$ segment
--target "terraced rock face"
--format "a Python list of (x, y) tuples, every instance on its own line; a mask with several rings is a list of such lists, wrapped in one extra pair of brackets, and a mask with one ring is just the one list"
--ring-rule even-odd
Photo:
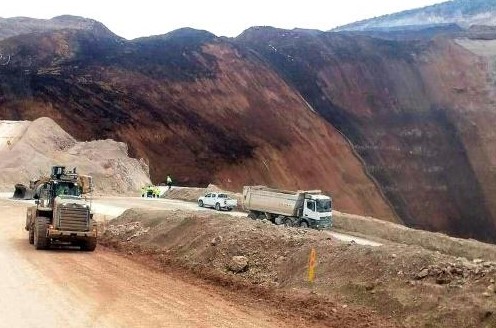
[(493, 128), (496, 121), (496, 113), (493, 109), (495, 98), (490, 60), (476, 56), (454, 41), (447, 39), (426, 42), (414, 41), (389, 41), (360, 36), (352, 37), (340, 34), (254, 28), (238, 37), (238, 42), (254, 49), (297, 89), (316, 111), (351, 140), (356, 150), (366, 163), (367, 170), (378, 182), (400, 216), (407, 225), (437, 231), (446, 231), (456, 235), (496, 241), (496, 176), (494, 172), (496, 148)]
[(333, 194), (336, 207), (348, 212), (371, 215), (390, 220), (397, 220), (377, 187), (366, 174), (360, 160), (340, 133), (311, 109), (301, 95), (260, 58), (248, 49), (203, 31), (184, 29), (166, 35), (130, 41), (117, 40), (113, 35), (86, 30), (65, 30), (13, 37), (0, 42), (0, 48), (11, 55), (10, 64), (0, 67), (0, 117), (6, 119), (33, 119), (40, 116), (51, 117), (73, 136), (83, 140), (112, 138), (128, 143), (131, 156), (148, 159), (152, 179), (156, 182), (164, 181), (166, 175), (170, 173), (176, 183), (186, 185), (206, 185), (214, 183), (224, 188), (239, 191), (245, 184), (264, 184), (287, 189), (322, 189)]

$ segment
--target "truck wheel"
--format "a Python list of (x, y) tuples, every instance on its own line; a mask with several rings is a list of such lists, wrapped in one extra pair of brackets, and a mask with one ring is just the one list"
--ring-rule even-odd
[(300, 226), (302, 228), (308, 228), (309, 226), (307, 221), (301, 221)]
[(28, 240), (29, 238), (29, 244), (34, 244), (34, 228), (31, 226), (28, 231), (29, 231), (29, 235)]
[(46, 235), (47, 234), (48, 222), (48, 218), (42, 217), (37, 217), (35, 223), (34, 236), (34, 240), (33, 240), (35, 248), (38, 250), (45, 249), (47, 249), (49, 245), (49, 240)]
[(255, 212), (251, 211), (250, 211), (248, 215), (249, 218), (253, 220), (256, 220), (257, 218), (257, 216)]
[(221, 210), (220, 205), (221, 204), (217, 203), (215, 205), (215, 210), (220, 211)]
[(84, 251), (91, 251), (91, 252), (95, 250), (97, 245), (97, 239), (95, 238), (90, 238), (90, 239), (83, 241), (81, 245), (81, 250)]
[(199, 200), (198, 202), (198, 206), (201, 207), (205, 206), (204, 205), (202, 200)]
[(293, 227), (293, 221), (289, 218), (285, 218), (283, 222), (285, 227)]

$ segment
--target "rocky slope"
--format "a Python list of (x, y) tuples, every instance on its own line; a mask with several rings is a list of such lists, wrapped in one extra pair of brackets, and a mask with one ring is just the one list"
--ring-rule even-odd
[(370, 36), (302, 30), (287, 31), (269, 28), (252, 28), (234, 40), (219, 38), (205, 31), (182, 29), (165, 35), (128, 41), (90, 29), (65, 29), (36, 34), (19, 35), (0, 41), (1, 50), (10, 56), (10, 64), (0, 66), (0, 117), (6, 119), (34, 119), (41, 116), (51, 117), (74, 136), (82, 140), (113, 138), (129, 145), (131, 155), (148, 160), (153, 181), (160, 183), (168, 173), (180, 184), (205, 186), (212, 183), (236, 192), (245, 184), (263, 184), (290, 189), (320, 188), (334, 195), (336, 207), (343, 211), (401, 221), (409, 226), (496, 242), (496, 163), (495, 134), (491, 131), (496, 123), (493, 54), (494, 30), (488, 27), (474, 27), (468, 31), (436, 32), (419, 37), (374, 38)]
[(453, 40), (443, 38), (433, 41), (395, 41), (374, 39), (366, 36), (300, 31), (290, 31), (267, 28), (253, 28), (238, 37), (238, 42), (253, 49), (283, 75), (287, 82), (295, 87), (318, 113), (350, 139), (359, 155), (365, 161), (368, 172), (377, 180), (397, 212), (407, 225), (437, 231), (447, 231), (453, 234), (496, 241), (496, 206), (495, 199), (496, 177), (493, 171), (495, 164), (495, 136), (491, 129), (496, 122), (495, 112), (491, 109), (495, 100), (491, 65), (491, 61), (468, 51)]
[(423, 29), (427, 25), (433, 26), (440, 25), (455, 24), (467, 28), (473, 25), (487, 25), (492, 26), (496, 25), (496, 0), (453, 0), (430, 6), (365, 20), (339, 27), (334, 31), (353, 31), (376, 30), (414, 29), (418, 28)]
[(148, 159), (152, 180), (162, 182), (166, 174), (172, 174), (176, 183), (194, 185), (214, 183), (231, 190), (239, 190), (244, 184), (266, 184), (288, 189), (319, 188), (332, 193), (337, 207), (353, 213), (368, 214), (391, 220), (397, 220), (377, 187), (367, 176), (359, 159), (339, 132), (312, 110), (296, 90), (283, 81), (277, 73), (249, 50), (206, 32), (184, 29), (160, 36), (129, 41), (117, 40), (113, 35), (84, 30), (65, 29), (47, 33), (20, 35), (0, 42), (0, 48), (11, 55), (10, 64), (0, 67), (0, 117), (8, 119), (32, 119), (42, 116), (51, 117), (75, 137), (83, 140), (112, 138), (129, 144), (131, 156)]

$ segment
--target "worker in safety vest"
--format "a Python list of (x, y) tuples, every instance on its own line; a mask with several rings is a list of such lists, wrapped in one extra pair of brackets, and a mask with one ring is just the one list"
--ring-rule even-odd
[(172, 180), (170, 176), (171, 175), (167, 175), (166, 181), (168, 188), (168, 190), (170, 190), (172, 185)]

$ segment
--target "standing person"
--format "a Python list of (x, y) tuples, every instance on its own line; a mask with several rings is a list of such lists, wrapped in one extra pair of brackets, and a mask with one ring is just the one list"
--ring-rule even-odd
[(166, 181), (168, 188), (168, 190), (170, 190), (172, 185), (172, 180), (170, 176), (171, 175), (167, 175)]

